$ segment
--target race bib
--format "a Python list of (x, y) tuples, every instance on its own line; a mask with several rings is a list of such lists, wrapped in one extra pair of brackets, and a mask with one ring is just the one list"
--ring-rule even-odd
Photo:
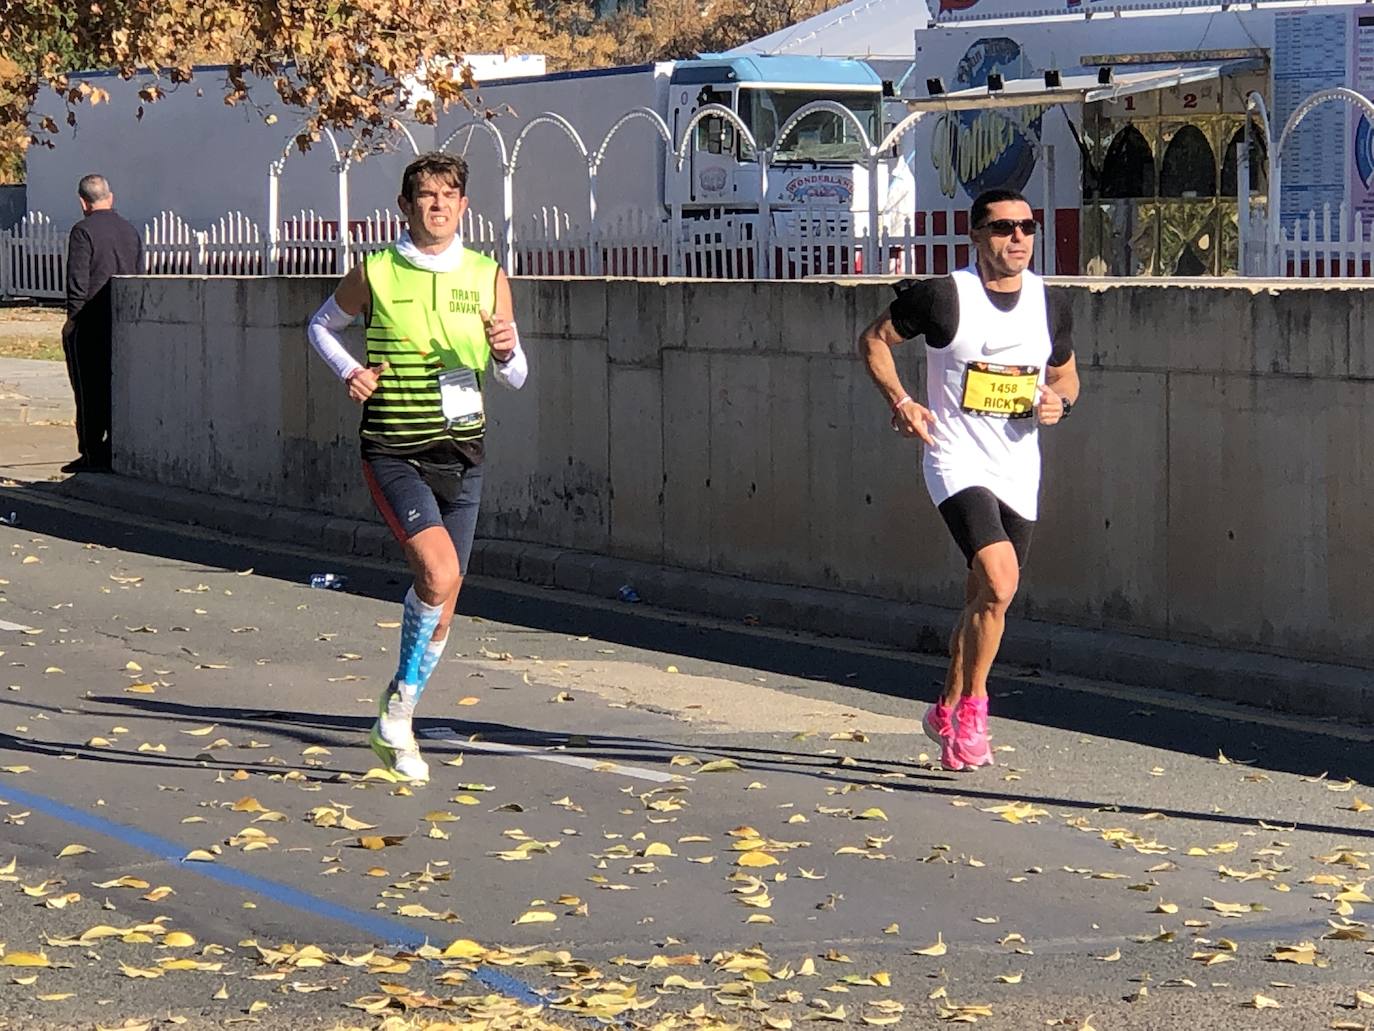
[(483, 420), (484, 409), (481, 388), (475, 371), (471, 368), (461, 367), (442, 372), (438, 378), (441, 396), (442, 413), (450, 427), (460, 427), (480, 424)]
[(1033, 366), (1006, 366), (983, 362), (968, 362), (965, 371), (961, 407), (965, 412), (1000, 418), (1019, 419), (1032, 417), (1038, 387), (1040, 369)]

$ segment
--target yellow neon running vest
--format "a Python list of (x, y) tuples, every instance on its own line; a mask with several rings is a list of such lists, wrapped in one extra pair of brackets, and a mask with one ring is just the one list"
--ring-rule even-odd
[(497, 263), (490, 258), (464, 248), (457, 271), (434, 273), (410, 264), (391, 246), (364, 259), (371, 296), (365, 332), (368, 366), (388, 363), (375, 391), (364, 406), (360, 434), (364, 441), (396, 454), (418, 452), (438, 444), (478, 440), (484, 433), (485, 421), (450, 429), (442, 412), (438, 377), (442, 372), (463, 366), (475, 370), (481, 384), (491, 355), (480, 311), (495, 314)]

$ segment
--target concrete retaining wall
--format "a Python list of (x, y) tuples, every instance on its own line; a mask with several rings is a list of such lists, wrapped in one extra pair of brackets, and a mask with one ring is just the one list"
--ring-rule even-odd
[[(522, 280), (515, 284), (517, 311), (534, 374), (520, 395), (492, 388), (489, 464), (480, 534), (770, 582), (835, 589), (906, 602), (952, 605), (963, 590), (961, 561), (923, 490), (916, 446), (897, 436), (852, 347), (860, 329), (892, 296), (877, 284)], [(1374, 565), (1374, 355), (1366, 343), (1374, 323), (1374, 290), (1243, 283), (1079, 282), (1071, 286), (1085, 399), (1066, 425), (1047, 432), (1042, 514), (1018, 610), (1037, 619), (1340, 663), (1374, 666), (1374, 594), (1362, 586)], [(303, 323), (333, 285), (325, 280), (145, 278), (116, 281), (115, 396), (116, 471), (151, 482), (349, 517), (374, 518), (357, 469), (356, 409), (304, 340)], [(911, 346), (900, 360), (909, 387), (921, 383), (921, 347)]]

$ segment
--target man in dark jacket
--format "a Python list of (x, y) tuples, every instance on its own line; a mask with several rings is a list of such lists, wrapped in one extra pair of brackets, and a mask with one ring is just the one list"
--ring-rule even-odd
[(114, 196), (104, 176), (92, 174), (81, 178), (77, 194), (85, 217), (73, 227), (69, 236), (66, 275), (66, 302), (68, 318), (63, 330), (63, 348), (75, 398), (79, 458), (63, 467), (64, 472), (109, 468), (111, 460), (111, 348), (112, 322), (109, 282), (112, 276), (141, 272), (142, 245), (137, 229), (114, 211)]

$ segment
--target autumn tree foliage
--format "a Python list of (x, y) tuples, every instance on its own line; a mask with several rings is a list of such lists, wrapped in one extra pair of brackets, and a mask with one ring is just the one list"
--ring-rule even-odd
[[(588, 3), (572, 0), (547, 7), (546, 16), (555, 37), (560, 34), (572, 42), (574, 65), (578, 53), (589, 55), (606, 64), (631, 64), (692, 57), (697, 54), (722, 51), (779, 30), (833, 7), (844, 0), (643, 0), (602, 19), (592, 18)], [(554, 44), (546, 47), (551, 59), (563, 56)]]
[[(306, 149), (324, 127), (340, 131), (362, 151), (382, 144), (400, 110), (423, 122), (433, 121), (438, 109), (464, 99), (472, 81), (461, 63), (464, 52), (538, 52), (547, 54), (552, 68), (583, 68), (675, 58), (726, 48), (783, 27), (835, 4), (835, 0), (647, 0), (607, 18), (597, 18), (593, 0), (85, 0), (0, 0), (0, 180), (19, 166), (25, 147), (50, 143), (63, 128), (60, 117), (36, 113), (52, 107), (35, 103), (51, 89), (64, 101), (66, 123), (76, 125), (83, 106), (108, 99), (98, 85), (73, 74), (80, 69), (111, 69), (140, 83), (140, 102), (151, 105), (177, 87), (220, 92), (226, 104), (260, 104), (272, 98), (300, 111), (298, 145)], [(223, 71), (195, 73), (197, 64), (225, 65)]]
[(527, 46), (544, 35), (544, 20), (523, 0), (185, 0), (97, 0), (73, 4), (67, 0), (2, 0), (0, 8), (0, 145), (12, 150), (51, 139), (62, 128), (51, 115), (32, 115), (41, 90), (54, 89), (67, 101), (67, 120), (75, 125), (82, 104), (104, 100), (98, 87), (72, 76), (74, 69), (109, 68), (144, 83), (139, 98), (153, 104), (170, 89), (192, 82), (196, 64), (211, 61), (228, 66), (212, 83), (197, 82), (197, 88), (220, 90), (228, 104), (253, 103), (264, 82), (280, 101), (302, 111), (302, 144), (322, 127), (338, 128), (363, 141), (385, 133), (396, 111), (410, 105), (419, 121), (433, 120), (436, 107), (458, 100), (464, 87), (460, 61), (463, 51)]

